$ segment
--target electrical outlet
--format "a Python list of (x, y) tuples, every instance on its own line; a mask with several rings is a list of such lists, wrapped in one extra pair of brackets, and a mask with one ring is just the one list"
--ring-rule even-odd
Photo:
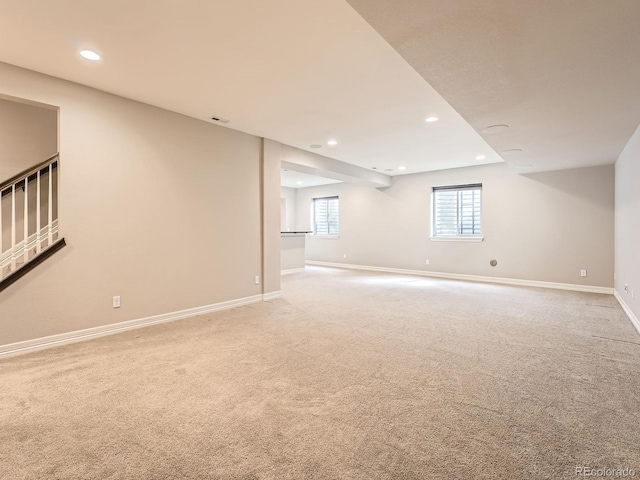
[(426, 259), (425, 262), (426, 265), (430, 265), (430, 263), (429, 259)]
[(119, 296), (114, 296), (113, 299), (113, 308), (120, 308), (121, 306), (121, 297)]
[(586, 269), (582, 269), (580, 272), (581, 277), (587, 277), (587, 271)]
[(260, 281), (260, 276), (257, 276), (256, 274), (255, 279), (255, 284), (258, 285), (259, 285)]
[(624, 287), (624, 291), (627, 293), (629, 293), (628, 284), (625, 284)]

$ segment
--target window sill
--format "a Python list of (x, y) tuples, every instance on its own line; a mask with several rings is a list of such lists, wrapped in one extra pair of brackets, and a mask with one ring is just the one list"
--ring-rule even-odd
[(309, 237), (316, 239), (338, 239), (341, 237), (338, 235), (315, 235), (313, 234)]
[(476, 243), (483, 242), (484, 238), (483, 236), (449, 236), (451, 237), (443, 236), (436, 237), (430, 237), (430, 241), (454, 242), (467, 242)]

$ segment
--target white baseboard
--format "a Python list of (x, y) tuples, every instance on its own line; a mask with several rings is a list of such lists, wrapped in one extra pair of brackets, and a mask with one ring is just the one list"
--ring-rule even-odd
[(305, 267), (303, 267), (301, 268), (289, 269), (281, 271), (281, 275), (286, 275), (298, 273), (303, 272), (305, 271)]
[(360, 270), (420, 276), (458, 280), (512, 285), (521, 286), (546, 288), (585, 292), (592, 293), (613, 294), (613, 288), (572, 284), (559, 283), (529, 280), (495, 277), (447, 273), (404, 269), (380, 267), (358, 265), (317, 261), (306, 261), (306, 264), (311, 265)]
[(621, 295), (614, 289), (614, 295), (625, 312), (638, 332), (640, 334), (640, 321), (623, 299)]
[(281, 292), (275, 292), (265, 295), (256, 295), (199, 307), (138, 319), (102, 326), (39, 338), (0, 346), (0, 357), (29, 352), (42, 349), (76, 342), (109, 335), (153, 325), (232, 308), (262, 301), (276, 293), (280, 296)]
[(262, 297), (263, 301), (267, 301), (278, 298), (282, 296), (282, 291), (278, 290), (280, 291), (270, 292), (262, 295)]

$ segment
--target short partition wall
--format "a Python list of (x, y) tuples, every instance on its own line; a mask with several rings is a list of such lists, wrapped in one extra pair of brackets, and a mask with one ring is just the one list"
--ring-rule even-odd
[(311, 232), (302, 231), (300, 232), (281, 232), (281, 274), (295, 273), (304, 270), (305, 266), (305, 251), (306, 235)]

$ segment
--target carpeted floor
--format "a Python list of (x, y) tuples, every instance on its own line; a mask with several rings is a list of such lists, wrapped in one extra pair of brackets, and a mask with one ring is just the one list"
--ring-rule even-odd
[(7, 359), (0, 360), (0, 479), (426, 479), (576, 479), (575, 467), (634, 468), (640, 477), (640, 337), (612, 296), (472, 283), (311, 267), (307, 272), (283, 277), (284, 298)]

